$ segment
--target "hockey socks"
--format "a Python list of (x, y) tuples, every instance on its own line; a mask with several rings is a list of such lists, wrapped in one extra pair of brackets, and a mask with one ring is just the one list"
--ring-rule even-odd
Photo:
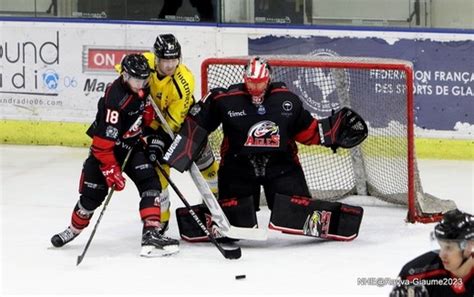
[(68, 243), (77, 237), (82, 231), (85, 228), (89, 225), (92, 216), (95, 211), (86, 210), (81, 204), (79, 200), (75, 206), (71, 216), (71, 222), (70, 226), (63, 231), (54, 235), (51, 239), (51, 242), (54, 247), (61, 247)]
[(349, 241), (355, 239), (358, 235), (359, 230), (363, 214), (363, 209), (357, 206), (353, 206), (337, 202), (330, 202), (312, 199), (307, 197), (291, 196), (276, 194), (269, 226), (270, 229), (278, 230), (284, 233), (297, 234), (322, 238), (330, 240)]

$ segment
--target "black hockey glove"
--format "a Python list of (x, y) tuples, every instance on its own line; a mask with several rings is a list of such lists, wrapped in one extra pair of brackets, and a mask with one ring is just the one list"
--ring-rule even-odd
[(421, 285), (416, 285), (412, 284), (414, 285), (398, 285), (393, 288), (389, 296), (392, 297), (407, 297), (411, 296), (416, 297), (429, 297), (429, 294), (425, 286), (420, 284)]
[(150, 161), (153, 162), (158, 161), (159, 163), (163, 163), (163, 157), (167, 149), (170, 145), (172, 141), (171, 137), (165, 132), (159, 128), (156, 134), (149, 135), (146, 139), (147, 144), (145, 152)]
[(359, 144), (366, 139), (368, 133), (368, 129), (366, 124), (362, 117), (349, 108), (343, 107), (332, 115), (318, 121), (318, 127), (320, 136), (321, 144), (332, 149), (335, 153), (337, 148), (341, 147), (344, 148), (351, 148)]

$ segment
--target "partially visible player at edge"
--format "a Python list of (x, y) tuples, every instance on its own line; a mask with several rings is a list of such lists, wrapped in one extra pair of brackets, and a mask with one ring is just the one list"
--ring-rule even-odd
[[(340, 203), (312, 199), (298, 156), (297, 142), (307, 145), (322, 145), (333, 148), (349, 148), (360, 144), (367, 136), (367, 126), (361, 117), (351, 109), (344, 107), (327, 118), (317, 120), (305, 109), (299, 97), (288, 89), (284, 83), (271, 80), (272, 70), (268, 62), (262, 58), (256, 57), (249, 60), (243, 74), (243, 83), (233, 85), (226, 89), (213, 89), (208, 97), (192, 108), (185, 123), (186, 127), (195, 127), (195, 131), (204, 130), (204, 143), (206, 134), (213, 132), (222, 124), (224, 134), (221, 149), (221, 161), (218, 174), (219, 202), (230, 223), (234, 226), (252, 228), (257, 226), (256, 210), (259, 206), (260, 186), (264, 189), (268, 207), (272, 211), (269, 228), (288, 233), (301, 234), (334, 240), (352, 240), (357, 236), (363, 213), (363, 208)], [(204, 234), (196, 227), (186, 209), (178, 209), (177, 213), (181, 236), (189, 241), (206, 240)], [(187, 128), (179, 134), (182, 142), (188, 138), (194, 138), (190, 144), (186, 145), (179, 144), (174, 147), (168, 163), (175, 167), (183, 162), (177, 161), (172, 156), (179, 158), (184, 155), (178, 151), (183, 147), (190, 147), (191, 143), (197, 143), (196, 133), (185, 135), (192, 128)], [(198, 206), (195, 211), (201, 215), (207, 211)]]
[[(164, 116), (166, 121), (175, 133), (179, 130), (190, 108), (194, 103), (194, 95), (195, 81), (193, 75), (189, 69), (181, 62), (182, 58), (181, 45), (173, 34), (159, 34), (154, 45), (154, 52), (146, 52), (144, 54), (152, 71), (150, 78), (150, 95)], [(217, 196), (217, 177), (218, 163), (216, 162), (210, 146), (207, 146), (196, 161), (196, 164), (215, 196)], [(160, 198), (162, 210), (161, 218), (163, 226), (168, 227), (170, 215), (170, 208), (168, 183), (159, 170), (157, 170), (163, 190)], [(159, 161), (165, 150), (171, 144), (171, 138), (166, 141), (158, 141), (162, 146), (149, 153), (153, 160), (156, 156)], [(152, 129), (156, 129), (160, 126), (158, 121), (154, 120), (151, 125)], [(168, 165), (163, 164), (163, 167), (169, 174), (170, 170)], [(151, 137), (148, 142), (154, 142)]]
[(426, 297), (470, 297), (474, 296), (474, 260), (473, 256), (474, 248), (474, 216), (456, 209), (445, 213), (441, 222), (436, 225), (432, 234), (432, 240), (436, 240), (439, 245), (440, 249), (428, 252), (414, 259), (406, 264), (402, 269), (399, 275), (401, 281), (399, 285), (393, 288), (390, 297), (403, 297), (407, 296)]
[(160, 219), (161, 213), (159, 198), (162, 188), (159, 182), (157, 174), (142, 145), (139, 141), (147, 123), (143, 120), (146, 104), (146, 99), (149, 93), (148, 83), (151, 71), (144, 56), (140, 54), (132, 54), (124, 57), (121, 66), (121, 74), (106, 90), (104, 96), (99, 99), (96, 119), (86, 133), (93, 139), (89, 155), (83, 165), (79, 191), (80, 197), (73, 210), (70, 225), (63, 231), (55, 235), (50, 239), (54, 247), (61, 247), (75, 239), (89, 224), (94, 211), (103, 203), (109, 188), (114, 187), (116, 192), (125, 188), (125, 179), (121, 169), (128, 151), (133, 150), (123, 170), (135, 184), (140, 196), (139, 209), (141, 218), (143, 222), (142, 239), (142, 256), (158, 256), (176, 253), (179, 249), (179, 241), (163, 236), (163, 230)]

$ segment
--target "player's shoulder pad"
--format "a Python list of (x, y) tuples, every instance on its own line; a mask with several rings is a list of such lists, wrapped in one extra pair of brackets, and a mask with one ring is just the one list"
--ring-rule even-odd
[(228, 89), (220, 87), (219, 88), (215, 88), (211, 90), (211, 98), (217, 100), (227, 96), (231, 96), (241, 94), (245, 91), (243, 84), (233, 84), (235, 85), (231, 85)]
[(208, 97), (212, 99), (214, 99), (219, 96), (227, 93), (227, 89), (220, 87), (217, 88), (215, 88), (211, 89)]
[(180, 90), (180, 91), (188, 96), (193, 94), (194, 93), (195, 81), (194, 76), (190, 70), (183, 64), (179, 64), (173, 76), (173, 80), (176, 82), (177, 86)]
[(269, 85), (268, 92), (269, 94), (273, 94), (284, 93), (285, 98), (288, 99), (293, 99), (291, 100), (295, 103), (299, 103), (298, 102), (302, 104), (301, 100), (298, 95), (295, 94), (295, 93), (288, 89), (288, 88), (284, 82), (274, 82)]
[(200, 113), (203, 108), (205, 109), (210, 107), (212, 101), (221, 96), (226, 94), (227, 89), (219, 87), (218, 88), (214, 88), (209, 91), (202, 99), (197, 102), (191, 107), (188, 114), (194, 117), (199, 113)]
[(438, 253), (430, 251), (419, 256), (406, 263), (401, 270), (400, 275), (401, 278), (405, 278), (412, 275), (422, 274), (427, 272), (436, 270), (442, 267), (439, 257)]
[(121, 77), (118, 77), (106, 90), (104, 96), (104, 103), (106, 108), (117, 110), (120, 110), (122, 105), (123, 105), (130, 95), (126, 90), (121, 80)]
[(270, 84), (269, 88), (272, 89), (284, 89), (288, 90), (288, 88), (284, 82), (274, 82)]
[(229, 87), (227, 90), (228, 93), (231, 93), (243, 91), (245, 90), (245, 87), (243, 83), (237, 83), (239, 84), (234, 84), (230, 86)]
[(290, 91), (284, 82), (274, 82), (269, 85), (268, 90), (269, 93), (273, 93), (282, 92), (294, 94), (294, 93)]

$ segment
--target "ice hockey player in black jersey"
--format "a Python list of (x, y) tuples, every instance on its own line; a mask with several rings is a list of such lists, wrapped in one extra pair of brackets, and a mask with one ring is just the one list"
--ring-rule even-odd
[[(218, 173), (219, 202), (230, 223), (235, 226), (252, 228), (257, 226), (256, 212), (259, 208), (260, 187), (263, 186), (268, 206), (272, 211), (269, 228), (287, 233), (306, 235), (335, 240), (352, 240), (357, 236), (363, 213), (363, 208), (336, 202), (328, 202), (312, 198), (298, 157), (297, 142), (307, 145), (322, 145), (335, 149), (339, 147), (349, 148), (359, 144), (367, 137), (367, 126), (361, 117), (351, 109), (344, 107), (328, 118), (317, 120), (305, 109), (299, 97), (293, 93), (281, 82), (271, 82), (271, 67), (266, 60), (259, 57), (251, 58), (246, 66), (242, 83), (231, 86), (227, 89), (215, 89), (203, 100), (191, 109), (186, 124), (187, 128), (178, 134), (183, 141), (191, 136), (185, 134), (195, 126), (211, 134), (222, 124), (224, 137), (221, 146), (221, 161)], [(205, 238), (189, 217), (186, 209), (177, 209), (177, 216), (182, 238), (191, 241)], [(174, 150), (168, 160), (171, 166), (176, 166), (174, 155), (181, 156), (176, 137), (172, 146)], [(201, 207), (196, 207), (196, 213), (205, 214), (206, 210)]]
[(417, 296), (418, 297), (448, 297), (452, 296), (461, 297), (470, 297), (474, 296), (474, 261), (473, 257), (474, 241), (474, 216), (455, 209), (445, 213), (441, 222), (435, 226), (432, 238), (438, 242), (440, 249), (428, 252), (407, 263), (402, 269), (399, 275), (400, 280), (400, 284), (393, 289), (390, 295), (392, 297)]
[[(140, 54), (133, 54), (123, 57), (121, 74), (106, 90), (104, 96), (99, 99), (96, 119), (86, 133), (93, 139), (89, 155), (83, 165), (79, 189), (80, 197), (73, 210), (70, 225), (63, 231), (55, 235), (50, 239), (54, 247), (61, 247), (68, 243), (78, 236), (89, 224), (94, 211), (103, 203), (109, 188), (114, 187), (115, 191), (124, 190), (125, 184), (124, 171), (137, 187), (140, 197), (139, 208), (140, 216), (143, 223), (141, 256), (151, 256), (171, 254), (178, 251), (179, 241), (164, 236), (161, 228), (160, 213), (160, 198), (161, 186), (156, 172), (147, 154), (151, 151), (155, 153), (160, 149), (158, 143), (150, 144), (146, 150), (138, 139), (143, 138), (147, 123), (143, 121), (145, 108), (147, 97), (149, 93), (148, 81), (151, 72), (145, 57)], [(125, 157), (131, 149), (131, 154), (122, 172), (122, 167)]]

